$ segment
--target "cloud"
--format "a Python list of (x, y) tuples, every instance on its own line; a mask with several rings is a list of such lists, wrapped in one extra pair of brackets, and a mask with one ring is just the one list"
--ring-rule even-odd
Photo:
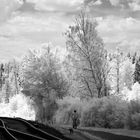
[[(103, 39), (105, 43), (106, 44), (114, 44), (120, 42), (124, 42), (120, 44), (125, 48), (129, 46), (130, 49), (132, 49), (134, 45), (134, 50), (139, 48), (138, 47), (140, 38), (140, 29), (139, 24), (140, 26), (140, 20), (132, 18), (133, 17), (125, 18), (120, 18), (113, 16), (109, 16), (105, 18), (99, 17), (101, 18), (96, 18), (99, 24), (97, 28), (98, 31), (100, 35)], [(126, 44), (125, 42), (127, 42), (127, 46)], [(113, 49), (113, 45), (112, 46)]]
[(52, 15), (47, 17), (46, 15), (42, 15), (24, 14), (17, 13), (2, 26), (0, 28), (0, 34), (3, 34), (11, 36), (17, 36), (28, 33), (33, 33), (34, 35), (35, 31), (37, 35), (40, 32), (63, 32), (68, 26), (67, 20), (62, 22), (63, 18), (59, 17), (56, 17), (59, 15)]
[(0, 0), (0, 21), (4, 21), (5, 20), (11, 15), (13, 11), (17, 10), (23, 3), (23, 1), (21, 0)]
[[(98, 23), (99, 21), (99, 26), (97, 28), (102, 36), (105, 37), (109, 36), (111, 42), (118, 41), (120, 41), (117, 39), (122, 37), (122, 40), (124, 35), (127, 39), (129, 36), (129, 40), (131, 37), (131, 39), (135, 38), (139, 38), (140, 34), (140, 30), (139, 26), (140, 24), (140, 20), (135, 19), (130, 17), (128, 18), (119, 18), (114, 16), (110, 16), (106, 18), (97, 18)], [(113, 36), (114, 38), (116, 40), (113, 40)]]
[(127, 10), (125, 11), (131, 10), (128, 12), (133, 11), (140, 11), (140, 0), (84, 0), (84, 4), (87, 6), (91, 6), (92, 4), (93, 8), (96, 8), (97, 5), (97, 8), (100, 4), (100, 8), (103, 8), (103, 10), (106, 9), (113, 10), (111, 11), (116, 10), (123, 12), (121, 11), (123, 10)]
[(122, 8), (129, 8), (131, 10), (135, 11), (140, 10), (140, 0), (109, 0), (112, 5), (115, 6), (120, 6)]
[[(94, 0), (90, 2), (87, 1), (87, 5), (90, 6), (92, 6), (97, 5), (95, 6), (100, 5), (102, 4), (102, 1), (100, 0)], [(85, 3), (86, 5), (86, 2)]]
[[(139, 9), (139, 0), (79, 0), (70, 0), (72, 1), (64, 0), (28, 0), (23, 4), (23, 0), (0, 0), (1, 4), (0, 5), (0, 20), (3, 21), (7, 19), (5, 23), (0, 25), (0, 47), (2, 51), (0, 53), (0, 58), (4, 58), (11, 57), (14, 55), (19, 56), (29, 48), (39, 48), (42, 43), (51, 42), (55, 45), (64, 46), (65, 44), (65, 37), (61, 34), (66, 31), (67, 27), (72, 24), (72, 20), (71, 16), (66, 16), (69, 12), (73, 16), (72, 12), (77, 13), (84, 1), (85, 5), (90, 3), (91, 15), (96, 15), (97, 20), (99, 23), (97, 29), (100, 35), (104, 40), (107, 47), (114, 48), (116, 43), (121, 42), (121, 46), (125, 48), (129, 47), (131, 50), (133, 45), (135, 49), (138, 49), (138, 45), (140, 42), (140, 27), (139, 29), (140, 21), (138, 18), (134, 18), (135, 12), (137, 12), (137, 15), (140, 15), (138, 11)], [(9, 16), (12, 18), (8, 18)]]
[(1, 60), (2, 58), (6, 59), (7, 58), (11, 58), (14, 56), (20, 56), (26, 52), (29, 48), (40, 48), (41, 44), (44, 43), (49, 42), (53, 42), (54, 45), (58, 45), (63, 46), (65, 45), (65, 40), (63, 36), (62, 37), (62, 33), (66, 31), (66, 29), (70, 23), (69, 20), (63, 18), (63, 17), (56, 15), (58, 14), (54, 15), (46, 16), (46, 14), (42, 15), (38, 14), (35, 15), (30, 13), (23, 13), (17, 12), (17, 13), (0, 26), (0, 49), (1, 47), (0, 56)]
[(119, 5), (120, 1), (121, 0), (110, 0), (110, 3), (114, 6), (115, 6)]
[(137, 52), (139, 52), (140, 53), (139, 47), (140, 41), (139, 39), (134, 39), (130, 40), (124, 40), (121, 42), (120, 42), (119, 46), (121, 49), (122, 47), (125, 52), (128, 51), (132, 53)]
[(38, 44), (37, 43), (33, 43), (27, 39), (21, 38), (6, 38), (1, 36), (0, 39), (0, 49), (1, 47), (0, 57), (1, 61), (3, 58), (4, 60), (11, 59), (16, 56), (19, 57), (20, 57), (29, 49), (27, 48), (37, 47)]
[(102, 1), (100, 0), (96, 0), (98, 1), (94, 2), (94, 5), (101, 5), (102, 3)]
[(26, 2), (33, 3), (35, 4), (35, 9), (39, 11), (52, 11), (50, 12), (57, 11), (64, 12), (68, 12), (72, 11), (70, 12), (77, 10), (81, 7), (81, 5), (83, 2), (83, 0), (69, 0), (71, 1), (65, 0), (26, 0)]
[(129, 3), (130, 8), (134, 11), (140, 11), (140, 1), (139, 0), (135, 1), (137, 0), (134, 1)]
[[(2, 5), (0, 5), (4, 10), (6, 5), (9, 7), (9, 12), (8, 10), (9, 16), (6, 12), (5, 16), (7, 20), (0, 26), (0, 49), (1, 47), (0, 55), (0, 59), (10, 59), (14, 56), (18, 57), (25, 53), (29, 48), (40, 48), (41, 44), (44, 43), (49, 42), (53, 42), (54, 45), (64, 46), (65, 44), (65, 38), (62, 34), (66, 31), (67, 27), (71, 24), (72, 21), (69, 16), (67, 17), (60, 13), (59, 15), (59, 12), (54, 14), (46, 11), (40, 12), (42, 10), (40, 6), (40, 8), (38, 12), (37, 11), (33, 13), (27, 11), (26, 13), (27, 7), (29, 11), (31, 7), (36, 6), (33, 8), (37, 8), (39, 2), (46, 2), (45, 4), (49, 6), (49, 1), (42, 1), (44, 0), (36, 1), (32, 1), (30, 0), (30, 4), (28, 0), (23, 4), (22, 2), (14, 0), (9, 0), (11, 3), (7, 4), (8, 0), (4, 0)], [(52, 7), (56, 10), (63, 10), (63, 6), (65, 11), (69, 6), (69, 10), (73, 11), (72, 7), (75, 7), (79, 5), (79, 2), (74, 0), (69, 2), (64, 0), (62, 1), (58, 0), (57, 3), (50, 1), (50, 7), (52, 3)], [(61, 6), (61, 2), (65, 2), (62, 5), (62, 9), (60, 8)], [(12, 18), (7, 18), (10, 16)], [(54, 3), (55, 5), (53, 6)], [(56, 6), (59, 5), (58, 7)]]

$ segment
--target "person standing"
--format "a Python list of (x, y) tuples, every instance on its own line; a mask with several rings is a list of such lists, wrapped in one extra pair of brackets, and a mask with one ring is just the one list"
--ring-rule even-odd
[(73, 129), (77, 129), (78, 122), (79, 120), (79, 116), (76, 110), (75, 109), (72, 115), (72, 123)]

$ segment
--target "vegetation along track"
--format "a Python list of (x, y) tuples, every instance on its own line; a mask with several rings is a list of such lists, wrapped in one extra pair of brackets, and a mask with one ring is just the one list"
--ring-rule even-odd
[(86, 132), (94, 136), (99, 137), (105, 140), (140, 140), (140, 138), (135, 136), (130, 136), (123, 134), (116, 134), (112, 132), (111, 133), (111, 128), (109, 133), (109, 130), (108, 132), (104, 130), (101, 130), (97, 129), (99, 130), (93, 129), (79, 128), (78, 131), (82, 133)]
[(37, 128), (27, 121), (23, 119), (19, 118), (14, 118), (0, 117), (0, 134), (2, 138), (2, 140), (28, 140), (26, 139), (35, 140), (62, 140), (62, 139), (56, 136), (49, 133), (45, 132), (40, 129)]

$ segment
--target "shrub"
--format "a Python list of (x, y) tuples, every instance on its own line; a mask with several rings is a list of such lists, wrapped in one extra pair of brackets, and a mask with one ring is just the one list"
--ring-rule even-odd
[(57, 123), (66, 124), (72, 124), (71, 119), (72, 112), (75, 110), (77, 110), (77, 111), (79, 115), (80, 116), (81, 116), (82, 108), (83, 104), (80, 100), (79, 98), (75, 98), (71, 97), (67, 96), (69, 97), (66, 97), (62, 100), (58, 100), (58, 103), (57, 101), (59, 108), (56, 113), (55, 115), (55, 119)]
[(89, 107), (84, 110), (83, 112), (81, 121), (83, 126), (94, 126), (98, 127), (113, 128), (123, 128), (125, 123), (125, 117), (127, 113), (127, 111), (126, 113), (127, 108), (126, 104), (122, 101), (121, 101), (115, 97), (107, 98), (106, 96), (105, 98), (93, 100)]
[(128, 108), (128, 110), (127, 121), (126, 121), (128, 128), (133, 129), (140, 129), (140, 101), (138, 100), (133, 100), (131, 101), (130, 102)]
[(94, 99), (90, 101), (85, 105), (85, 108), (84, 106), (83, 110), (81, 118), (81, 125), (84, 126), (97, 126), (98, 124), (98, 120), (97, 122), (98, 116), (98, 111), (101, 106), (102, 102), (99, 101), (101, 100), (96, 99), (98, 100), (94, 100)]
[(137, 100), (129, 101), (131, 102), (122, 99), (119, 97), (115, 96), (111, 96), (98, 99), (100, 98), (95, 98), (90, 100), (87, 102), (83, 102), (78, 98), (66, 97), (62, 100), (59, 100), (58, 102), (59, 108), (56, 114), (55, 113), (55, 117), (58, 123), (65, 124), (71, 124), (71, 115), (74, 109), (76, 109), (78, 112), (80, 117), (80, 125), (82, 126), (89, 127), (87, 126), (95, 127), (114, 128), (123, 128), (136, 129), (140, 129), (140, 102), (137, 98)]

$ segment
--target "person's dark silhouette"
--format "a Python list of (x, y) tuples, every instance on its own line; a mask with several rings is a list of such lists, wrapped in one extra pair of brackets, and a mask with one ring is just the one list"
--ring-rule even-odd
[(76, 110), (75, 109), (72, 115), (72, 121), (73, 125), (72, 123), (74, 129), (76, 129), (78, 124), (78, 120), (79, 118), (78, 114)]

